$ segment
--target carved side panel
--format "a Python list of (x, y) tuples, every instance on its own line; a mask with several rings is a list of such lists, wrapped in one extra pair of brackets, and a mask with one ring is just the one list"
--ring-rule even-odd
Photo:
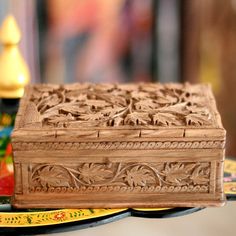
[(14, 173), (15, 179), (14, 177), (15, 181), (15, 188), (14, 190), (15, 194), (21, 194), (23, 193), (22, 186), (22, 168), (20, 163), (14, 163)]
[(30, 169), (29, 177), (30, 193), (37, 193), (41, 192), (48, 193), (84, 193), (88, 192), (105, 193), (121, 193), (119, 192), (134, 193), (138, 192), (149, 193), (157, 192), (164, 193), (170, 193), (174, 192), (181, 193), (209, 193), (210, 176), (211, 168), (210, 162), (169, 162), (167, 163), (90, 163), (85, 163), (74, 165), (46, 164), (32, 164)]

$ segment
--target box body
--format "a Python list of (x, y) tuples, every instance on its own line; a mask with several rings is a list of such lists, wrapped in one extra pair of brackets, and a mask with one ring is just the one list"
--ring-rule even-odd
[(122, 84), (118, 85), (106, 84), (74, 84), (65, 86), (51, 85), (36, 85), (28, 87), (21, 102), (12, 139), (14, 155), (15, 179), (15, 191), (13, 201), (14, 207), (25, 208), (58, 208), (63, 207), (70, 208), (167, 207), (218, 206), (224, 204), (223, 183), (223, 170), (225, 139), (225, 131), (222, 125), (210, 87), (206, 85), (172, 84)]

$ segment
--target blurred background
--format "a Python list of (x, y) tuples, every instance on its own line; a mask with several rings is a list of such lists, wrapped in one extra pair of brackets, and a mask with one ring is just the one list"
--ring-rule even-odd
[(194, 82), (211, 82), (214, 91), (227, 133), (227, 154), (236, 156), (236, 34), (236, 0), (215, 1), (211, 0), (112, 0), (34, 0), (11, 0), (0, 0), (0, 23), (7, 14), (12, 13), (16, 18), (22, 32), (22, 39), (20, 45), (21, 51), (29, 66), (33, 82), (61, 83), (80, 82), (136, 82), (140, 81), (181, 82), (187, 81)]

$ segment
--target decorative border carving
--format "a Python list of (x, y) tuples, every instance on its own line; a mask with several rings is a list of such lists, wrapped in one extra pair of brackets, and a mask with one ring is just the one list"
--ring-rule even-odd
[(211, 167), (210, 162), (160, 162), (158, 163), (80, 163), (71, 165), (49, 164), (31, 164), (29, 167), (29, 193), (36, 193), (42, 192), (49, 193), (86, 193), (93, 192), (100, 193), (109, 192), (132, 193), (136, 192), (149, 193), (157, 192), (164, 193), (178, 192), (191, 193), (205, 193), (209, 192), (210, 178), (210, 171)]
[(56, 193), (60, 194), (67, 193), (95, 193), (102, 192), (100, 193), (108, 192), (113, 193), (117, 192), (121, 192), (126, 193), (124, 192), (141, 193), (176, 193), (174, 192), (183, 193), (208, 193), (209, 191), (209, 186), (207, 185), (195, 185), (197, 186), (189, 185), (191, 186), (175, 187), (171, 186), (167, 186), (159, 187), (161, 186), (153, 187), (155, 186), (147, 187), (120, 187), (118, 186), (114, 187), (110, 186), (106, 187), (102, 186), (103, 187), (85, 187), (85, 186), (77, 188), (60, 187), (56, 187), (56, 188), (52, 187), (48, 188), (38, 187), (31, 187), (30, 189), (30, 193)]
[(83, 149), (87, 150), (91, 149), (92, 150), (97, 149), (101, 150), (106, 149), (123, 150), (121, 149), (130, 150), (148, 150), (153, 149), (155, 150), (162, 149), (217, 149), (217, 148), (221, 149), (225, 147), (225, 141), (142, 141), (144, 142), (139, 141), (115, 142), (117, 141), (113, 142), (14, 142), (13, 146), (15, 150), (70, 150), (83, 150)]

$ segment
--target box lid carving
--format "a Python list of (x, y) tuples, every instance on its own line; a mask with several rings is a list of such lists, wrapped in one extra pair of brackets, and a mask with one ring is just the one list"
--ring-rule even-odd
[(70, 133), (82, 138), (110, 138), (114, 137), (135, 138), (182, 137), (182, 138), (201, 137), (205, 138), (212, 137), (225, 137), (225, 131), (222, 125), (221, 121), (210, 86), (201, 84), (196, 85), (184, 84), (161, 84), (157, 83), (123, 84), (80, 84), (59, 85), (52, 85), (44, 84), (32, 85), (27, 88), (24, 96), (21, 101), (19, 110), (16, 121), (15, 130), (13, 134), (13, 138), (19, 135), (28, 136), (31, 130), (34, 134), (42, 132), (47, 136), (65, 136)]

